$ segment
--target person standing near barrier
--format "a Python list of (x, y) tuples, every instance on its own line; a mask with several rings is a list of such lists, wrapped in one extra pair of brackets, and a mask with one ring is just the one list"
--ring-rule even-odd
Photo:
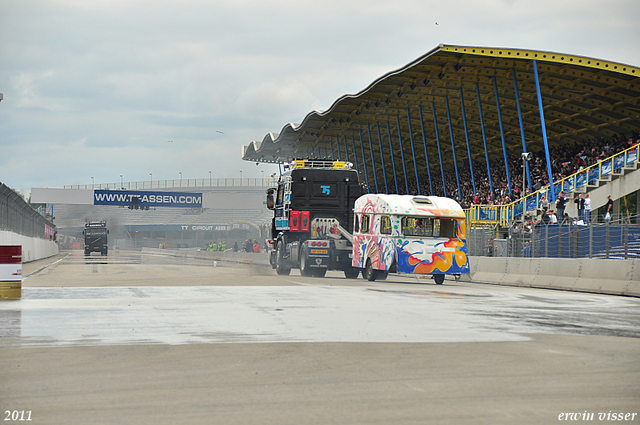
[(549, 207), (548, 200), (547, 200), (545, 195), (542, 195), (539, 202), (543, 212), (545, 212), (547, 211)]
[[(564, 192), (561, 191), (558, 196), (556, 203), (556, 214), (558, 218), (559, 221), (563, 220), (566, 203), (566, 199), (564, 195)], [(562, 224), (561, 222), (558, 224)]]
[(613, 211), (613, 202), (610, 195), (607, 196), (608, 200), (606, 204), (605, 205), (605, 220), (606, 222), (610, 222)]
[(574, 199), (574, 203), (576, 204), (577, 210), (577, 220), (584, 220), (585, 199), (582, 196), (582, 194), (579, 194), (577, 198)]
[(590, 219), (591, 207), (591, 199), (590, 199), (588, 194), (585, 195), (584, 204), (584, 222), (585, 224), (589, 224)]

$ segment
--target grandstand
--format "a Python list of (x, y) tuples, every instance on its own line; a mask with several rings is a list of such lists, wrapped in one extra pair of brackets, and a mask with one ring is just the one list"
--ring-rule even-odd
[[(415, 60), (378, 78), (360, 92), (339, 97), (327, 110), (309, 112), (300, 124), (288, 123), (277, 133), (268, 133), (259, 141), (254, 140), (243, 148), (243, 159), (254, 162), (283, 163), (297, 157), (344, 159), (353, 162), (369, 193), (402, 193), (449, 196), (469, 208), (470, 225), (493, 226), (490, 235), (510, 238), (513, 230), (529, 213), (529, 227), (540, 212), (542, 195), (555, 210), (555, 201), (561, 191), (569, 198), (565, 212), (574, 218), (578, 215), (572, 198), (576, 193), (590, 194), (594, 221), (604, 221), (602, 208), (610, 194), (613, 200), (614, 223), (623, 226), (637, 223), (640, 203), (640, 175), (638, 171), (640, 118), (637, 105), (640, 94), (640, 67), (570, 54), (534, 50), (442, 44)], [(521, 245), (510, 251), (518, 252), (534, 240), (517, 239)], [(611, 247), (614, 241), (607, 239), (604, 246)]]
[[(123, 206), (83, 205), (63, 203), (49, 204), (47, 208), (52, 211), (63, 248), (80, 239), (86, 221), (105, 220), (110, 231), (110, 247), (115, 248), (128, 248), (157, 247), (166, 243), (169, 248), (202, 248), (213, 242), (226, 242), (229, 248), (236, 242), (240, 247), (246, 239), (265, 239), (265, 227), (270, 224), (272, 213), (266, 208), (265, 201), (266, 186), (203, 186), (196, 190), (216, 200), (210, 207), (200, 208), (151, 207), (147, 209), (132, 209)], [(174, 192), (193, 192), (193, 188), (176, 188), (169, 189)]]

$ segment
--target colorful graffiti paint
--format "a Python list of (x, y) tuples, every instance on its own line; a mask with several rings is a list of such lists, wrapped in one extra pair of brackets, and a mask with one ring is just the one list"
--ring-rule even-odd
[[(466, 274), (470, 272), (466, 240), (466, 226), (463, 212), (456, 202), (445, 198), (428, 197), (435, 205), (425, 206), (420, 203), (412, 204), (407, 201), (412, 197), (393, 195), (363, 195), (361, 203), (356, 202), (356, 218), (359, 223), (364, 223), (366, 228), (354, 233), (353, 246), (353, 267), (364, 268), (369, 259), (373, 269), (388, 271), (396, 263), (397, 273), (418, 274)], [(410, 217), (414, 221), (421, 217), (446, 218), (455, 223), (455, 229), (451, 227), (448, 236), (427, 236), (431, 233), (420, 236), (403, 234), (403, 217)], [(380, 233), (382, 216), (388, 217), (390, 228), (386, 227), (385, 235)]]

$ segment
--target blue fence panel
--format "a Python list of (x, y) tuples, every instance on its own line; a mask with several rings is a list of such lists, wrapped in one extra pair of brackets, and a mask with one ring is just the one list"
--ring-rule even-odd
[(617, 170), (625, 166), (625, 160), (624, 155), (619, 155), (618, 157), (614, 158), (613, 163), (614, 161), (614, 170)]
[(592, 182), (596, 180), (600, 177), (599, 172), (599, 167), (593, 167), (593, 168), (589, 170), (589, 181)]
[(638, 160), (638, 150), (637, 148), (635, 149), (628, 151), (626, 161), (627, 165), (628, 164), (635, 162)]

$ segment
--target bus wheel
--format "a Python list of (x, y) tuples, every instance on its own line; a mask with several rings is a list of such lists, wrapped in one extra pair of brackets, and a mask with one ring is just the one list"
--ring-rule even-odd
[(369, 281), (375, 281), (378, 275), (379, 270), (374, 270), (371, 263), (371, 262), (370, 258), (367, 262), (363, 275), (363, 277), (367, 279)]
[(345, 277), (349, 279), (353, 279), (357, 278), (360, 272), (360, 270), (356, 268), (350, 267), (344, 270)]
[(276, 261), (276, 271), (278, 275), (289, 275), (292, 267), (285, 265), (284, 254), (284, 243), (282, 239), (280, 239), (277, 244)]
[(435, 283), (439, 285), (442, 285), (444, 281), (445, 277), (445, 275), (443, 274), (435, 274), (434, 277)]

